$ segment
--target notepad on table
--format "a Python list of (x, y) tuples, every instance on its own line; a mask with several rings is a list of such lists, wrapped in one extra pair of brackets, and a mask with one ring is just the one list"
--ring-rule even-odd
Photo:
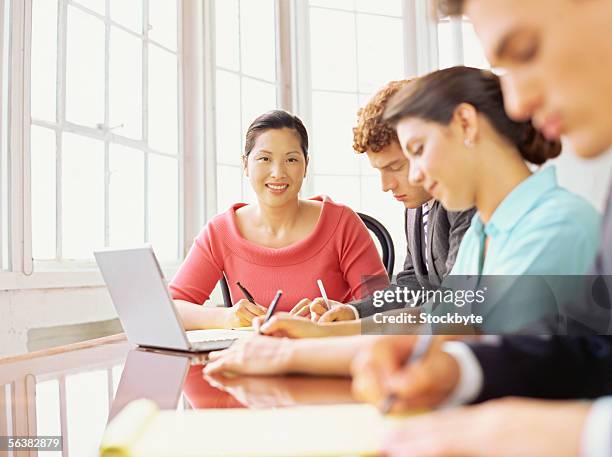
[(101, 457), (299, 457), (325, 457), (355, 455), (376, 455), (380, 450), (384, 434), (400, 423), (399, 419), (381, 415), (373, 406), (362, 404), (311, 406), (259, 410), (239, 409), (215, 409), (178, 411), (170, 410), (159, 410), (152, 401), (141, 399), (128, 404), (107, 427), (100, 449)]

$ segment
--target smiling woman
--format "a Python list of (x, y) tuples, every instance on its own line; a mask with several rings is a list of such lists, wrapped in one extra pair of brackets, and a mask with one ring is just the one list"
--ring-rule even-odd
[[(259, 116), (248, 128), (242, 160), (244, 171), (256, 195), (255, 204), (237, 203), (211, 220), (196, 239), (185, 261), (170, 284), (170, 289), (184, 324), (187, 329), (249, 326), (253, 318), (265, 313), (266, 307), (278, 289), (284, 290), (278, 310), (289, 311), (302, 299), (313, 299), (319, 296), (318, 279), (323, 281), (330, 299), (346, 303), (365, 294), (364, 277), (377, 278), (376, 287), (387, 287), (388, 278), (372, 239), (358, 216), (349, 207), (333, 202), (327, 195), (300, 200), (299, 194), (308, 166), (308, 134), (300, 119), (285, 111), (275, 110)], [(215, 285), (222, 276), (227, 278), (235, 305), (230, 308), (215, 308), (198, 306), (207, 301)], [(241, 283), (252, 294), (253, 300), (235, 299), (244, 295), (236, 282)]]

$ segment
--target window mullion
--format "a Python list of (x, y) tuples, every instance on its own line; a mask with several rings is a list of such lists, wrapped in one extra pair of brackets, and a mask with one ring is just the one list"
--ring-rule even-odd
[(276, 39), (276, 56), (277, 96), (278, 104), (281, 108), (293, 112), (292, 58), (291, 54), (292, 50), (291, 9), (291, 4), (290, 0), (275, 0)]
[(67, 39), (67, 0), (59, 0), (58, 23), (58, 43), (57, 50), (58, 54), (57, 71), (56, 110), (56, 117), (59, 128), (56, 134), (56, 260), (61, 260), (63, 255), (62, 242), (63, 221), (62, 216), (62, 138), (63, 128), (66, 122), (65, 104), (66, 98), (66, 61)]
[(204, 102), (202, 98), (203, 83), (202, 78), (202, 5), (198, 2), (183, 2), (182, 7), (182, 35), (180, 55), (184, 56), (179, 67), (187, 70), (178, 72), (182, 75), (181, 108), (179, 112), (183, 113), (182, 132), (183, 141), (181, 148), (183, 158), (181, 162), (182, 182), (181, 190), (182, 198), (181, 205), (184, 223), (182, 233), (182, 240), (179, 251), (181, 256), (185, 255), (192, 239), (197, 235), (204, 222), (204, 200), (206, 193), (204, 186), (204, 154), (203, 147), (204, 141), (202, 131)]
[[(295, 40), (293, 50), (294, 58), (293, 62), (294, 74), (294, 82), (293, 86), (295, 89), (294, 101), (295, 99), (294, 109), (296, 113), (302, 120), (309, 130), (311, 137), (316, 135), (313, 128), (312, 115), (312, 92), (311, 69), (310, 38), (310, 9), (309, 2), (301, 0), (293, 0), (292, 4)], [(303, 185), (301, 194), (309, 196), (315, 194), (314, 183), (311, 172), (306, 177)], [(312, 163), (309, 168), (312, 170)]]
[(110, 55), (110, 34), (111, 30), (110, 21), (110, 0), (105, 0), (105, 55), (104, 59), (105, 63), (105, 70), (104, 84), (105, 88), (104, 103), (104, 120), (103, 131), (106, 133), (104, 143), (104, 246), (110, 246), (110, 182), (109, 151), (110, 141), (107, 134), (109, 131), (110, 121), (109, 100), (110, 96), (109, 89)]
[[(143, 0), (143, 20), (142, 18), (144, 41), (143, 39), (142, 56), (142, 131), (144, 144), (148, 145), (148, 46), (149, 22), (149, 0)], [(149, 153), (145, 151), (144, 158), (144, 203), (144, 241), (149, 242), (149, 200), (148, 196), (149, 192), (149, 176), (148, 169)]]
[(10, 142), (10, 181), (11, 185), (10, 214), (11, 228), (10, 232), (11, 258), (12, 270), (28, 274), (32, 273), (31, 250), (31, 219), (29, 214), (30, 204), (28, 144), (26, 137), (30, 129), (25, 117), (29, 114), (28, 96), (29, 86), (29, 65), (27, 61), (30, 53), (28, 32), (30, 28), (26, 22), (31, 14), (31, 0), (19, 2), (12, 2), (11, 17), (10, 83), (10, 130), (9, 134)]
[(204, 173), (205, 197), (203, 210), (206, 222), (217, 213), (217, 163), (216, 142), (215, 93), (216, 82), (215, 33), (215, 4), (213, 0), (203, 3), (203, 41), (204, 45), (203, 54), (204, 114)]

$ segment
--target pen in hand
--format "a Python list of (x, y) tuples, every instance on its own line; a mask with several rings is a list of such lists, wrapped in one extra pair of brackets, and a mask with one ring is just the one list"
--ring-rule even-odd
[[(434, 339), (434, 335), (423, 335), (418, 337), (413, 350), (411, 354), (404, 363), (404, 368), (418, 361), (424, 357), (430, 349)], [(380, 411), (384, 414), (388, 414), (397, 400), (397, 396), (395, 393), (391, 393), (381, 402)]]
[(238, 282), (236, 283), (244, 295), (247, 300), (253, 304), (257, 304), (256, 303), (253, 296), (250, 293), (240, 282)]
[(259, 329), (259, 333), (262, 334), (261, 331), (261, 326), (263, 326), (272, 316), (279, 301), (282, 294), (282, 290), (278, 290), (269, 307), (268, 308), (263, 321)]

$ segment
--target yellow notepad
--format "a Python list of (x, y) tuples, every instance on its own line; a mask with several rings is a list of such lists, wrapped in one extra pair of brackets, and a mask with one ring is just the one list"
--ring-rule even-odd
[(100, 449), (101, 457), (307, 457), (324, 457), (358, 455), (364, 456), (375, 455), (379, 452), (384, 434), (400, 423), (397, 418), (383, 417), (373, 406), (362, 404), (312, 406), (259, 410), (237, 409), (215, 409), (176, 411), (170, 410), (159, 410), (152, 401), (141, 399), (128, 404), (107, 427)]

